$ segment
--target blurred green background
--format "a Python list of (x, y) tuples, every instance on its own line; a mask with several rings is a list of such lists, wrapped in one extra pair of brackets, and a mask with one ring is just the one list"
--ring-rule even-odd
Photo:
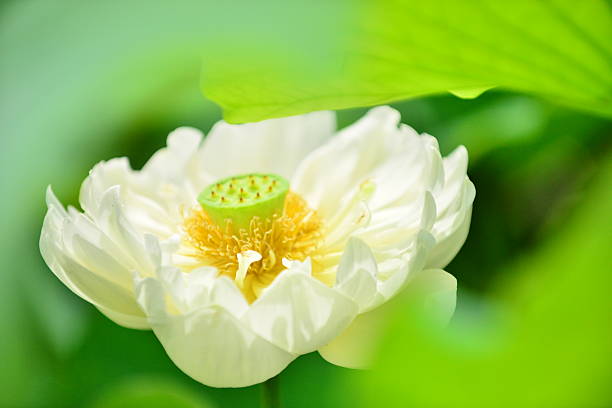
[[(67, 289), (51, 274), (38, 253), (38, 239), (45, 211), (44, 188), (50, 183), (63, 203), (77, 205), (79, 185), (95, 162), (117, 156), (128, 156), (134, 168), (140, 168), (174, 128), (187, 125), (207, 131), (223, 115), (219, 106), (203, 97), (200, 89), (201, 53), (208, 50), (203, 81), (205, 93), (232, 112), (232, 120), (242, 120), (235, 100), (267, 100), (259, 88), (252, 88), (259, 78), (242, 65), (234, 66), (207, 88), (207, 72), (243, 60), (234, 47), (235, 39), (251, 35), (266, 43), (271, 56), (296, 43), (279, 42), (279, 29), (301, 32), (295, 41), (332, 56), (339, 45), (326, 38), (325, 32), (341, 32), (351, 13), (344, 3), (331, 10), (305, 6), (283, 7), (277, 2), (265, 2), (256, 7), (245, 2), (231, 8), (187, 2), (153, 8), (145, 2), (108, 3), (7, 1), (0, 5), (0, 167), (2, 231), (0, 289), (0, 407), (259, 407), (258, 386), (241, 389), (210, 389), (190, 379), (173, 365), (152, 333), (119, 328)], [(568, 102), (559, 97), (573, 67), (559, 67), (559, 81), (552, 79), (538, 92), (537, 80), (494, 83), (491, 77), (460, 81), (466, 88), (505, 84), (469, 101), (441, 91), (451, 83), (429, 78), (433, 87), (378, 98), (380, 102), (425, 94), (435, 94), (392, 104), (402, 112), (402, 122), (438, 137), (444, 155), (463, 143), (470, 153), (469, 174), (477, 189), (470, 235), (462, 251), (447, 268), (459, 281), (458, 310), (450, 331), (441, 335), (398, 312), (376, 370), (363, 373), (332, 366), (315, 354), (300, 357), (281, 374), (281, 397), (287, 407), (391, 406), (424, 407), (524, 406), (529, 407), (610, 407), (612, 402), (612, 264), (608, 254), (612, 238), (612, 122), (605, 117), (612, 110), (610, 53), (600, 50), (591, 66), (584, 53), (579, 61), (601, 75), (589, 83), (579, 68), (581, 81), (568, 81)], [(288, 111), (376, 104), (375, 99), (353, 100), (341, 99), (294, 105)], [(339, 127), (346, 126), (364, 114), (365, 107), (338, 111)], [(333, 68), (308, 74), (304, 88), (326, 83)], [(315, 65), (316, 60), (279, 82), (284, 87)], [(216, 18), (230, 22), (223, 42)], [(249, 110), (243, 118), (279, 115)], [(347, 83), (329, 88), (341, 96)], [(311, 16), (321, 23), (313, 35)], [(206, 64), (216, 55), (228, 60)], [(288, 66), (306, 58), (298, 54)], [(290, 103), (279, 95), (277, 104)], [(605, 17), (602, 30), (609, 32)], [(389, 2), (391, 8), (403, 2)]]

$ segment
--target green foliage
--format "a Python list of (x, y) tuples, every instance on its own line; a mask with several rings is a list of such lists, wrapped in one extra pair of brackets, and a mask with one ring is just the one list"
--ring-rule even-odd
[[(459, 313), (450, 329), (441, 332), (429, 329), (423, 316), (407, 316), (403, 307), (397, 310), (381, 350), (378, 368), (363, 381), (364, 407), (374, 404), (390, 407), (534, 407), (607, 407), (612, 400), (609, 384), (612, 377), (612, 300), (609, 289), (612, 285), (608, 250), (612, 237), (612, 196), (609, 189), (612, 184), (612, 159), (609, 158), (582, 205), (557, 235), (532, 254), (527, 255), (509, 267), (485, 306), (489, 316), (479, 316), (470, 310)], [(491, 310), (496, 310), (495, 316), (490, 316)]]
[[(230, 61), (205, 59), (202, 80), (204, 93), (224, 108), (226, 119), (232, 122), (252, 121), (316, 110), (345, 108), (378, 104), (448, 91), (463, 97), (471, 98), (493, 86), (538, 95), (575, 108), (587, 110), (607, 116), (612, 115), (612, 32), (612, 14), (608, 3), (598, 0), (576, 2), (567, 0), (523, 0), (508, 2), (493, 0), (451, 1), (382, 0), (356, 3), (354, 11), (339, 16), (333, 44), (313, 42), (306, 49), (289, 40), (286, 48), (300, 48), (301, 54), (285, 53), (280, 57), (260, 43), (237, 48), (238, 57)], [(327, 27), (324, 22), (312, 21), (316, 28)]]
[(143, 378), (137, 378), (121, 382), (108, 390), (93, 403), (88, 408), (204, 408), (213, 408), (210, 404), (199, 395), (185, 387), (177, 385), (171, 381), (161, 379)]

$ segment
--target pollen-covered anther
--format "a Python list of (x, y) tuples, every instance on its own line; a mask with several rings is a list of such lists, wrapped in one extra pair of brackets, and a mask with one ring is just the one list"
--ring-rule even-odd
[[(284, 268), (282, 259), (305, 261), (309, 256), (313, 262), (312, 275), (317, 279), (318, 274), (317, 254), (323, 235), (323, 224), (316, 212), (298, 195), (288, 191), (281, 212), (274, 212), (268, 217), (257, 214), (250, 218), (247, 228), (236, 229), (231, 218), (222, 223), (215, 221), (205, 207), (193, 209), (184, 222), (185, 240), (191, 249), (188, 255), (197, 258), (202, 264), (216, 267), (220, 274), (227, 276), (234, 280), (249, 302), (253, 302)], [(254, 251), (263, 257), (259, 260), (240, 265), (239, 260), (243, 262), (246, 251)], [(259, 191), (260, 197), (255, 194), (250, 199), (244, 199), (236, 195), (235, 203), (251, 203), (267, 196)]]

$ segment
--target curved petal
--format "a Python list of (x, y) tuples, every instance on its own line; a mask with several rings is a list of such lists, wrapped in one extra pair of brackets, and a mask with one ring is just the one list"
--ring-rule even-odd
[(118, 185), (110, 188), (101, 196), (97, 215), (95, 220), (98, 227), (118, 246), (134, 261), (134, 269), (143, 275), (152, 275), (157, 266), (155, 263), (157, 254), (153, 253), (149, 250), (145, 236), (151, 237), (153, 236), (143, 234), (134, 228), (132, 224), (125, 214), (124, 205), (120, 198), (121, 194), (121, 187)]
[(324, 218), (330, 219), (346, 200), (350, 200), (365, 181), (374, 185), (375, 189), (369, 201), (370, 208), (375, 211), (396, 203), (409, 201), (427, 190), (434, 188), (443, 181), (442, 162), (435, 139), (429, 136), (420, 136), (407, 126), (398, 126), (400, 117), (397, 111), (388, 107), (379, 107), (371, 110), (358, 122), (339, 132), (336, 136), (306, 157), (297, 170), (292, 185), (295, 191), (302, 195)]
[(98, 275), (124, 288), (131, 290), (132, 286), (131, 270), (136, 268), (135, 262), (127, 255), (84, 215), (76, 212), (71, 218), (65, 218), (61, 230), (61, 238), (65, 252), (77, 261)]
[[(328, 233), (319, 251), (328, 264), (339, 252), (350, 235), (359, 237), (370, 247), (378, 263), (386, 263), (381, 272), (387, 282), (384, 286), (393, 289), (395, 283), (401, 284), (408, 276), (397, 276), (391, 280), (391, 273), (409, 271), (398, 266), (422, 233), (431, 231), (437, 218), (437, 203), (433, 192), (445, 192), (445, 176), (444, 165), (436, 139), (426, 134), (420, 135), (406, 125), (399, 125), (399, 113), (388, 107), (380, 107), (371, 110), (357, 123), (343, 130), (333, 139), (309, 155), (297, 170), (293, 187), (324, 217)], [(368, 211), (361, 210), (357, 203), (361, 203)], [(394, 292), (383, 287), (382, 292)]]
[(342, 255), (338, 269), (336, 285), (334, 287), (339, 291), (356, 302), (359, 306), (359, 311), (363, 310), (370, 304), (377, 293), (377, 284), (376, 277), (378, 273), (377, 265), (371, 250), (364, 242), (357, 238), (351, 238), (348, 243), (345, 250)]
[(51, 206), (45, 218), (40, 240), (40, 250), (44, 260), (55, 275), (69, 288), (80, 297), (96, 306), (112, 320), (121, 325), (128, 327), (147, 328), (147, 324), (144, 314), (137, 303), (131, 290), (104, 277), (91, 271), (71, 257), (63, 244), (61, 233), (61, 223), (66, 221), (67, 212), (60, 213), (55, 207)]
[(467, 150), (462, 146), (460, 146), (444, 159), (444, 167), (445, 179), (443, 187), (433, 192), (438, 210), (437, 218), (431, 230), (436, 240), (436, 244), (428, 256), (427, 268), (444, 268), (455, 256), (466, 240), (469, 230), (473, 202), (475, 197), (475, 187), (466, 175), (468, 160)]
[(462, 247), (467, 238), (470, 226), (471, 220), (472, 207), (470, 205), (456, 217), (462, 220), (459, 226), (455, 227), (450, 234), (442, 236), (437, 238), (436, 243), (428, 255), (428, 260), (425, 267), (432, 268), (442, 268), (449, 264)]
[(160, 282), (151, 278), (146, 278), (138, 283), (139, 300), (147, 312), (152, 328), (172, 361), (185, 373), (201, 383), (215, 387), (243, 387), (262, 382), (280, 373), (296, 356), (284, 351), (258, 336), (250, 330), (231, 313), (220, 306), (212, 306), (198, 309), (184, 315), (167, 314), (164, 302), (164, 291)]
[(377, 348), (377, 343), (379, 339), (379, 335), (384, 329), (389, 305), (384, 305), (372, 311), (357, 316), (351, 324), (338, 336), (329, 343), (322, 347), (318, 350), (319, 354), (326, 360), (331, 363), (342, 367), (360, 369), (367, 368), (371, 363)]
[(125, 204), (124, 214), (139, 231), (152, 233), (158, 236), (166, 237), (174, 233), (175, 229), (172, 224), (172, 220), (177, 219), (179, 215), (177, 211), (183, 200), (171, 200), (170, 191), (179, 189), (160, 185), (152, 185), (136, 172), (132, 170), (126, 158), (120, 158), (98, 163), (91, 171), (89, 175), (82, 184), (79, 198), (81, 207), (95, 223), (99, 217), (101, 200), (109, 189), (116, 188), (120, 193), (120, 201)]
[(422, 271), (426, 261), (428, 253), (435, 242), (431, 234), (425, 231), (421, 231), (407, 249), (406, 253), (399, 260), (391, 258), (387, 261), (379, 263), (379, 280), (377, 289), (384, 300), (388, 300), (392, 298), (401, 291)]
[[(321, 356), (330, 363), (349, 368), (366, 368), (371, 362), (378, 347), (378, 343), (385, 327), (386, 321), (391, 315), (394, 304), (390, 302), (375, 310), (359, 315), (345, 331), (328, 344), (318, 350)], [(443, 328), (448, 323), (454, 312), (456, 303), (456, 278), (442, 270), (430, 269), (421, 272), (414, 277), (398, 297), (398, 300), (402, 298), (415, 298), (419, 300), (415, 303), (409, 302), (419, 308), (436, 324)]]
[(80, 199), (81, 206), (96, 223), (99, 216), (101, 199), (110, 188), (118, 188), (120, 193), (120, 201), (125, 204), (123, 211), (126, 218), (139, 233), (150, 233), (162, 239), (166, 239), (178, 232), (177, 227), (181, 222), (183, 209), (189, 208), (195, 204), (197, 195), (212, 179), (203, 169), (198, 153), (202, 135), (198, 130), (190, 128), (179, 128), (168, 135), (167, 146), (156, 152), (140, 171), (132, 170), (127, 158), (120, 158), (98, 163), (92, 170), (81, 186)]
[(355, 233), (370, 245), (379, 260), (386, 254), (396, 257), (401, 256), (417, 238), (419, 234), (432, 228), (436, 215), (436, 204), (430, 192), (426, 190), (420, 197), (416, 197), (413, 201), (408, 204), (396, 206), (372, 212), (370, 224)]
[(150, 330), (151, 328), (147, 319), (144, 315), (139, 316), (135, 316), (127, 314), (120, 313), (110, 309), (108, 309), (97, 305), (97, 309), (111, 320), (117, 324), (124, 327), (131, 329), (142, 330)]
[(299, 267), (284, 270), (251, 306), (244, 317), (245, 323), (257, 334), (281, 348), (295, 354), (304, 354), (315, 350), (325, 344), (347, 327), (356, 315), (358, 308), (354, 302), (336, 290), (328, 287), (313, 278)]
[(207, 180), (202, 180), (203, 169), (198, 154), (203, 136), (199, 130), (188, 127), (180, 127), (169, 134), (167, 140), (167, 147), (159, 150), (152, 156), (144, 166), (140, 173), (148, 178), (148, 181), (155, 184), (166, 183), (184, 187), (185, 189), (190, 190), (193, 195), (197, 195), (204, 186), (199, 184), (203, 183)]
[[(399, 258), (422, 231), (429, 231), (437, 242), (427, 260), (427, 267), (444, 267), (456, 255), (467, 235), (474, 193), (473, 186), (467, 177), (467, 150), (461, 146), (443, 160), (436, 139), (427, 134), (420, 135), (406, 125), (399, 125), (399, 113), (388, 107), (379, 107), (371, 110), (358, 122), (341, 131), (338, 135), (306, 157), (297, 170), (292, 185), (325, 220), (329, 231), (320, 251), (328, 263), (337, 258), (349, 235), (358, 236), (371, 247), (378, 262)], [(368, 210), (360, 210), (359, 203)]]
[(207, 171), (217, 178), (225, 177), (237, 174), (258, 172), (279, 174), (287, 179), (291, 178), (300, 160), (332, 135), (335, 130), (335, 116), (333, 112), (321, 111), (298, 116), (267, 120), (255, 123), (235, 125), (221, 121), (215, 124), (202, 146), (201, 157)]
[(248, 307), (247, 301), (234, 283), (227, 276), (219, 276), (216, 267), (200, 267), (188, 273), (182, 272), (179, 268), (166, 266), (158, 269), (158, 279), (180, 313), (186, 314), (198, 309), (219, 305), (239, 319), (245, 313)]
[(280, 373), (296, 356), (286, 352), (266, 341), (249, 330), (231, 314), (221, 308), (208, 308), (189, 315), (173, 316), (164, 324), (153, 324), (153, 330), (174, 363), (184, 372), (201, 383), (215, 387), (245, 387), (262, 382)]

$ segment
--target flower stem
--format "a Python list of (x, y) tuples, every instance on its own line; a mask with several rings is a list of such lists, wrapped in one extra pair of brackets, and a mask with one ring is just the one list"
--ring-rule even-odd
[(279, 385), (279, 376), (270, 378), (261, 385), (262, 393), (262, 408), (280, 408)]

